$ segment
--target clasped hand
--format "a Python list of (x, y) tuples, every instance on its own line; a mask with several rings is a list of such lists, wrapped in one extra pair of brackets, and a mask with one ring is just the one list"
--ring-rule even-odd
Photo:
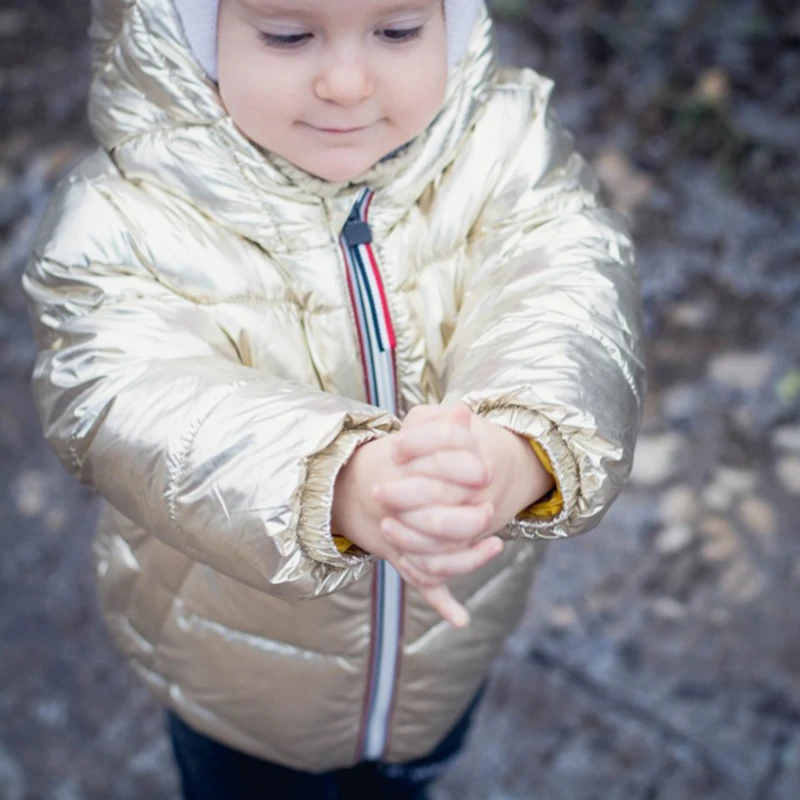
[(455, 627), (463, 627), (469, 623), (469, 612), (455, 600), (444, 582), (449, 578), (477, 570), (502, 552), (504, 543), (495, 534), (527, 506), (543, 495), (553, 483), (525, 439), (472, 413), (464, 404), (452, 406), (424, 405), (411, 409), (398, 433), (368, 443), (359, 448), (340, 473), (334, 493), (333, 527), (366, 551), (390, 562), (407, 583), (417, 588), (430, 606)]
[(444, 582), (447, 578), (475, 571), (501, 553), (504, 542), (494, 535), (495, 508), (492, 499), (493, 477), (472, 425), (472, 412), (460, 403), (456, 407), (418, 406), (410, 411), (392, 444), (392, 457), (401, 474), (395, 478), (373, 486), (373, 499), (380, 505), (383, 516), (379, 528), (389, 549), (385, 556), (407, 582), (417, 588), (427, 602), (455, 627), (463, 627), (469, 623), (468, 611), (454, 599)]

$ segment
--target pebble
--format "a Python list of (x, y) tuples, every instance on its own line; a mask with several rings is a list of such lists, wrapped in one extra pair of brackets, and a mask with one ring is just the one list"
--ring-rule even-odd
[(547, 620), (548, 624), (552, 629), (559, 630), (565, 630), (576, 627), (579, 620), (577, 612), (572, 606), (561, 604), (552, 607), (547, 614)]
[(708, 326), (713, 316), (713, 309), (709, 303), (701, 301), (679, 303), (673, 306), (669, 313), (669, 317), (672, 322), (678, 325), (692, 329), (700, 329)]
[(748, 559), (735, 562), (725, 573), (720, 582), (720, 589), (730, 601), (741, 605), (749, 603), (756, 599), (762, 592), (766, 584), (766, 579), (762, 571)]
[(663, 619), (670, 620), (677, 620), (686, 617), (686, 608), (683, 604), (671, 597), (659, 597), (654, 600), (652, 604), (652, 609), (655, 615)]
[(731, 388), (746, 391), (754, 391), (761, 387), (776, 367), (776, 358), (769, 353), (757, 352), (731, 352), (715, 357), (709, 367), (709, 374), (712, 380)]
[(624, 214), (631, 214), (651, 196), (656, 187), (654, 179), (646, 173), (635, 168), (627, 156), (618, 150), (612, 149), (606, 149), (597, 156), (595, 163), (596, 171), (601, 181), (609, 191), (614, 207)]
[(775, 467), (776, 473), (784, 489), (791, 495), (800, 495), (800, 458), (794, 457), (785, 457), (778, 460)]
[(798, 426), (784, 426), (774, 430), (771, 437), (773, 446), (777, 449), (791, 452), (800, 453), (800, 425)]
[(677, 485), (665, 491), (659, 503), (659, 517), (667, 523), (690, 523), (696, 519), (698, 512), (697, 494), (690, 485)]
[(678, 384), (663, 393), (661, 405), (664, 416), (670, 421), (681, 422), (690, 420), (697, 415), (702, 406), (702, 392), (695, 386), (691, 384)]
[(662, 484), (675, 475), (680, 465), (680, 456), (686, 447), (686, 440), (677, 433), (671, 432), (658, 435), (640, 437), (635, 454), (631, 480), (635, 484), (645, 486), (654, 487)]
[(15, 488), (15, 500), (18, 511), (25, 517), (33, 517), (41, 514), (46, 506), (48, 494), (48, 481), (45, 473), (38, 470), (27, 470), (19, 475)]
[(727, 72), (719, 67), (712, 67), (702, 72), (697, 79), (693, 91), (694, 98), (717, 107), (725, 107), (730, 97), (730, 79)]
[(702, 498), (705, 505), (710, 509), (716, 511), (722, 511), (730, 508), (736, 499), (743, 494), (754, 490), (757, 484), (757, 474), (750, 470), (745, 470), (728, 467), (720, 467), (715, 471), (712, 481), (703, 490)]
[(745, 492), (752, 491), (756, 486), (758, 481), (757, 474), (752, 470), (728, 467), (718, 467), (715, 473), (715, 482), (734, 494), (741, 494)]
[(723, 511), (730, 507), (733, 498), (729, 491), (720, 485), (712, 484), (704, 488), (702, 495), (703, 504), (709, 509), (715, 511)]
[(703, 557), (708, 561), (715, 562), (727, 560), (740, 550), (740, 540), (738, 534), (732, 524), (722, 517), (709, 517), (701, 523), (700, 529), (707, 540), (702, 550)]
[(749, 529), (763, 538), (772, 538), (777, 532), (777, 516), (772, 506), (762, 499), (756, 496), (749, 496), (742, 499), (739, 507), (740, 515)]
[(56, 534), (64, 530), (67, 519), (66, 515), (61, 509), (52, 509), (46, 513), (43, 522), (43, 526), (47, 533)]
[(721, 607), (717, 607), (710, 610), (707, 615), (709, 621), (716, 626), (725, 626), (729, 624), (730, 620), (730, 612), (726, 609)]
[(752, 433), (756, 426), (756, 417), (752, 408), (743, 406), (730, 410), (730, 419), (737, 430), (748, 434)]
[(657, 536), (655, 544), (659, 553), (666, 555), (673, 555), (687, 548), (694, 540), (695, 535), (692, 527), (687, 524), (677, 524), (666, 528)]

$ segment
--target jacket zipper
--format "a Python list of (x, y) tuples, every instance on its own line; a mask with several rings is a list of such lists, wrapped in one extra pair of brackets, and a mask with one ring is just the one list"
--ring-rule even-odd
[[(340, 242), (345, 260), (348, 286), (358, 336), (368, 402), (396, 414), (397, 403), (395, 351), (396, 340), (384, 286), (372, 246), (372, 234), (368, 221), (369, 208), (374, 192), (365, 188), (355, 203), (342, 232)], [(358, 749), (359, 760), (378, 761), (387, 749), (401, 651), (404, 587), (401, 577), (389, 563), (380, 560), (373, 574), (370, 657)]]

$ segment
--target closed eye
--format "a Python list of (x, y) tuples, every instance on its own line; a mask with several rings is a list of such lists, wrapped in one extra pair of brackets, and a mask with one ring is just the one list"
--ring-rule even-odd
[(378, 31), (378, 34), (388, 42), (399, 43), (410, 41), (420, 37), (423, 29), (421, 25), (417, 27), (406, 29), (385, 29)]
[(259, 32), (260, 38), (267, 44), (272, 47), (280, 49), (288, 49), (295, 48), (300, 46), (312, 38), (312, 34), (308, 33), (290, 34), (282, 35), (263, 32)]

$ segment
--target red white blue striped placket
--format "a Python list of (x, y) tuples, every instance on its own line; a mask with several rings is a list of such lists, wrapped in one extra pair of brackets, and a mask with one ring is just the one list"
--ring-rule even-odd
[[(369, 208), (375, 192), (365, 188), (359, 196), (344, 227), (340, 242), (346, 265), (347, 281), (355, 319), (369, 404), (397, 413), (397, 398), (395, 360), (396, 340), (385, 291), (372, 244), (372, 234), (369, 225)], [(385, 561), (380, 561), (375, 571), (372, 589), (372, 632), (370, 660), (359, 744), (359, 757), (364, 760), (379, 760), (387, 749), (400, 655), (404, 586), (398, 572)]]

